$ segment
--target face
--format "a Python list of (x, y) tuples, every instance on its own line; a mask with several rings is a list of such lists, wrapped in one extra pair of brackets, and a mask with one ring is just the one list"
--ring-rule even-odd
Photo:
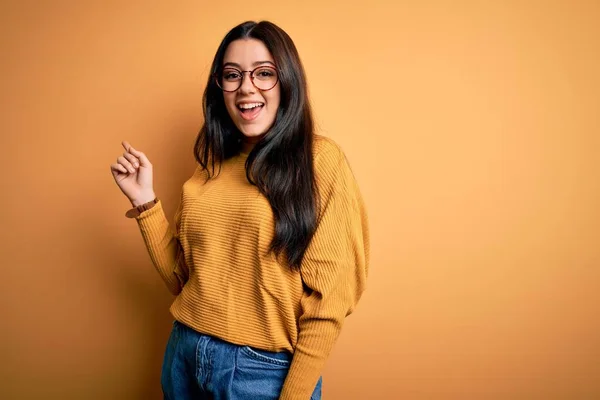
[[(278, 81), (271, 90), (260, 90), (253, 84), (249, 73), (243, 72), (242, 84), (238, 89), (232, 92), (223, 91), (225, 105), (233, 122), (249, 143), (256, 143), (273, 125), (280, 102), (280, 85)], [(239, 71), (251, 71), (259, 67), (275, 67), (274, 59), (262, 41), (255, 39), (240, 39), (230, 43), (225, 53), (223, 67), (225, 77), (232, 82), (239, 77)], [(274, 77), (269, 77), (269, 73), (273, 73), (272, 69), (264, 68), (256, 71), (255, 82), (259, 87), (266, 87), (265, 83)]]

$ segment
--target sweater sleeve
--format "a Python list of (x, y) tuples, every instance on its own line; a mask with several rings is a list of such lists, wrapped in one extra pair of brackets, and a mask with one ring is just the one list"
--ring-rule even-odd
[(315, 172), (319, 189), (320, 209), (318, 226), (304, 257), (301, 266), (302, 279), (307, 288), (301, 300), (301, 313), (298, 324), (298, 339), (291, 365), (280, 396), (280, 400), (309, 400), (314, 390), (328, 356), (341, 331), (345, 317), (352, 313), (365, 289), (369, 259), (369, 236), (366, 210), (357, 184), (343, 152), (339, 148), (330, 146), (319, 159), (315, 158)]
[(137, 222), (151, 259), (155, 267), (171, 293), (175, 295), (179, 294), (188, 279), (189, 275), (179, 237), (179, 233), (182, 208), (182, 202), (181, 200), (175, 214), (175, 232), (171, 231), (169, 223), (162, 207), (162, 201), (159, 200), (155, 206), (148, 210), (143, 212), (135, 218)]

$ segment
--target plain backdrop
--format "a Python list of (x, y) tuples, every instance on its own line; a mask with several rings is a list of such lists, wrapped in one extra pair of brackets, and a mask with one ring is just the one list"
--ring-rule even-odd
[(488, 400), (549, 399), (588, 400), (600, 398), (600, 99), (600, 3), (591, 1), (271, 1), (6, 1), (0, 1), (0, 166), (1, 170), (0, 399), (160, 399), (160, 365), (172, 321), (167, 309), (173, 300), (154, 270), (135, 222), (123, 216), (130, 205), (113, 181), (109, 167), (122, 152), (122, 139), (147, 153), (155, 168), (155, 188), (172, 219), (183, 182), (194, 172), (193, 144), (202, 122), (201, 97), (216, 48), (227, 31), (242, 21), (268, 19), (283, 27), (295, 41), (305, 65), (319, 133), (338, 141), (348, 156), (369, 208), (372, 254), (368, 289), (354, 315), (350, 316), (324, 370), (324, 399)]

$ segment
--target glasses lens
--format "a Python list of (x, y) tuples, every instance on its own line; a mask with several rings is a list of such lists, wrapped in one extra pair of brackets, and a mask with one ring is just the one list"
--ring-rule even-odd
[(274, 87), (278, 79), (277, 70), (273, 68), (269, 67), (261, 67), (253, 71), (253, 81), (256, 87), (262, 90), (268, 90)]
[(237, 90), (240, 86), (242, 81), (242, 76), (241, 72), (235, 69), (227, 68), (222, 71), (222, 72), (219, 78), (219, 85), (223, 90), (228, 91), (233, 91)]

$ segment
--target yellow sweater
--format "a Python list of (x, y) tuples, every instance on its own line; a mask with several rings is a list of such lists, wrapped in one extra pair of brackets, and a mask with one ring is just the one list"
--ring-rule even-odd
[(251, 346), (270, 351), (288, 350), (294, 354), (282, 391), (280, 399), (309, 400), (345, 319), (354, 309), (365, 288), (369, 258), (369, 239), (366, 210), (358, 187), (344, 154), (335, 142), (322, 136), (316, 136), (314, 146), (315, 173), (321, 201), (320, 222), (304, 257), (300, 272), (292, 272), (288, 265), (267, 252), (274, 233), (274, 220), (268, 200), (246, 179), (244, 164), (248, 154), (241, 154), (224, 162), (219, 176), (205, 183), (206, 172), (199, 166), (193, 175), (183, 186), (181, 201), (175, 216), (175, 231), (171, 231), (160, 201), (152, 208), (135, 217), (154, 265), (169, 289), (176, 297), (170, 309), (174, 318), (202, 333), (212, 335), (234, 344)]

